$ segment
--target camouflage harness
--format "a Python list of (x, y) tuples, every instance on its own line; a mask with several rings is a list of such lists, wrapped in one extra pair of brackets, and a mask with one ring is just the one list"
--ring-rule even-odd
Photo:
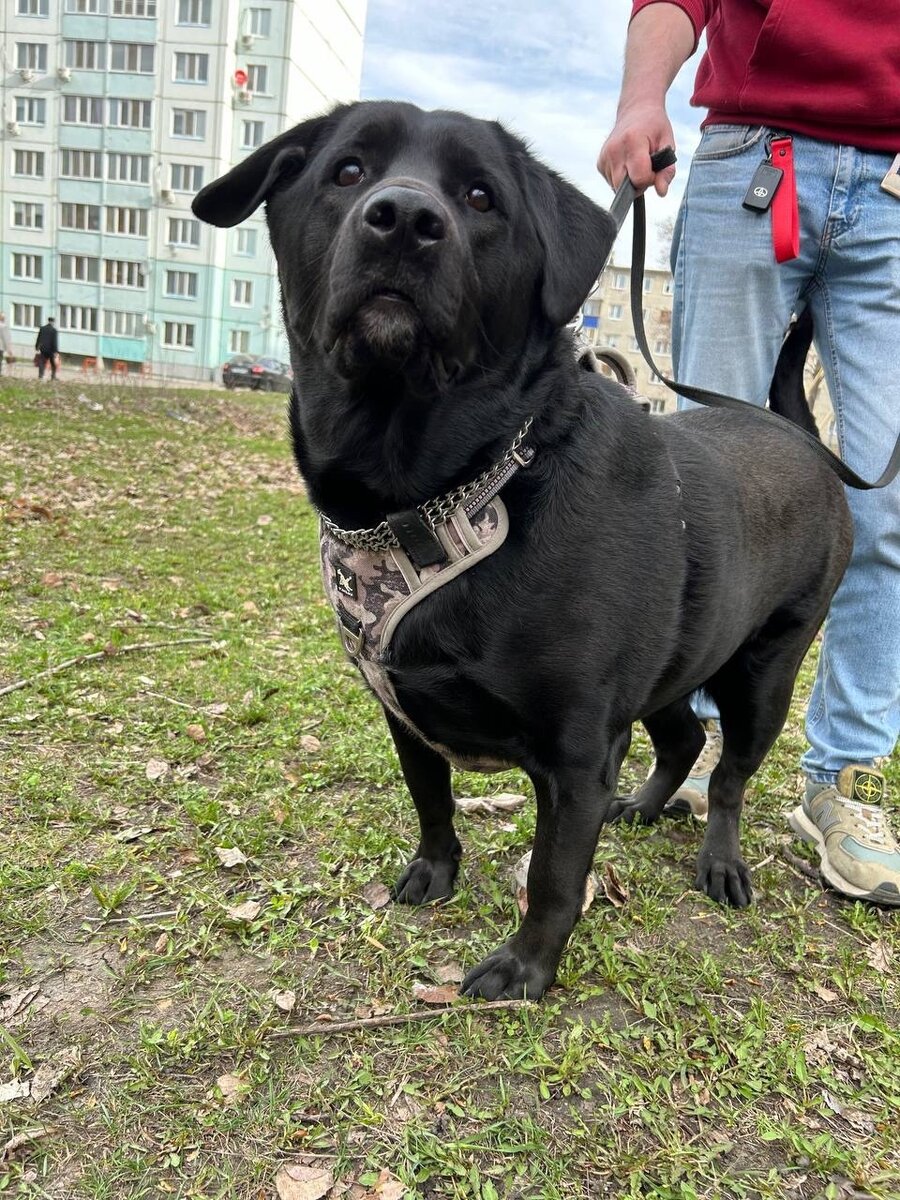
[(523, 442), (531, 423), (529, 419), (503, 458), (474, 480), (414, 509), (392, 514), (374, 529), (344, 530), (320, 513), (320, 551), (325, 593), (334, 610), (342, 646), (383, 704), (408, 724), (399, 706), (386, 669), (390, 661), (390, 642), (400, 622), (416, 604), (502, 547), (510, 527), (506, 508), (498, 493), (519, 469), (531, 464), (535, 452)]

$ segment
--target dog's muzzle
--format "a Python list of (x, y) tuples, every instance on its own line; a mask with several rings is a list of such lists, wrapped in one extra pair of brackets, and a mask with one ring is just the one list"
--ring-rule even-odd
[(378, 246), (385, 251), (400, 250), (408, 254), (430, 249), (446, 239), (450, 221), (449, 214), (440, 199), (425, 189), (405, 184), (394, 183), (379, 189), (367, 197), (361, 213), (363, 234), (370, 244)]

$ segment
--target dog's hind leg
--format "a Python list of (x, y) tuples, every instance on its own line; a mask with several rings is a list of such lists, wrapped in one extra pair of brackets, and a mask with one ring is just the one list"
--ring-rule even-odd
[(493, 999), (502, 997), (538, 999), (553, 982), (561, 956), (581, 911), (587, 875), (595, 852), (598, 834), (630, 739), (630, 728), (612, 739), (610, 749), (600, 769), (587, 763), (583, 747), (579, 754), (580, 766), (570, 762), (554, 773), (532, 774), (537, 800), (537, 824), (527, 883), (528, 909), (516, 934), (471, 970), (460, 987), (463, 994)]
[(705, 735), (700, 721), (685, 697), (641, 719), (654, 746), (655, 764), (647, 780), (633, 796), (617, 796), (610, 806), (607, 821), (631, 823), (638, 821), (650, 824), (658, 819), (666, 803), (683, 783), (705, 742)]
[(412, 733), (386, 709), (385, 714), (398, 754), (403, 774), (417, 810), (420, 826), (420, 839), (418, 849), (398, 880), (393, 891), (394, 900), (401, 903), (420, 904), (451, 897), (462, 850), (453, 826), (454, 802), (451, 786), (451, 767), (441, 756)]
[(745, 908), (752, 900), (750, 873), (740, 854), (739, 823), (746, 783), (759, 767), (783, 727), (788, 712), (797, 672), (818, 624), (795, 623), (789, 612), (774, 615), (760, 634), (740, 648), (706, 685), (720, 710), (723, 738), (722, 756), (711, 775), (709, 787), (709, 818), (705, 839), (698, 858), (696, 886), (719, 902)]

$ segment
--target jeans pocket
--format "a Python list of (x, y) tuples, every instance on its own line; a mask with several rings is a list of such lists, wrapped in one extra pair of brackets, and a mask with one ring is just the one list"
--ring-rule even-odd
[(702, 132), (701, 140), (693, 156), (693, 162), (713, 161), (736, 156), (758, 145), (763, 138), (767, 127), (760, 125), (715, 124), (706, 127)]

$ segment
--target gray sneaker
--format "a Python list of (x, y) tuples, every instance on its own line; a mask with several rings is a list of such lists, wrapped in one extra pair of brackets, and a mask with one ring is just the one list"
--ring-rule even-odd
[(719, 720), (708, 720), (703, 723), (707, 742), (695, 762), (688, 777), (667, 803), (664, 812), (671, 814), (689, 814), (701, 821), (706, 821), (708, 816), (708, 793), (710, 777), (721, 756), (723, 744), (721, 726)]
[(872, 767), (854, 764), (843, 768), (834, 785), (822, 785), (807, 781), (805, 800), (790, 814), (789, 823), (799, 836), (816, 847), (820, 858), (820, 872), (834, 889), (849, 897), (864, 899), (884, 906), (900, 906), (900, 848), (888, 824), (884, 803), (886, 789), (884, 775)]

